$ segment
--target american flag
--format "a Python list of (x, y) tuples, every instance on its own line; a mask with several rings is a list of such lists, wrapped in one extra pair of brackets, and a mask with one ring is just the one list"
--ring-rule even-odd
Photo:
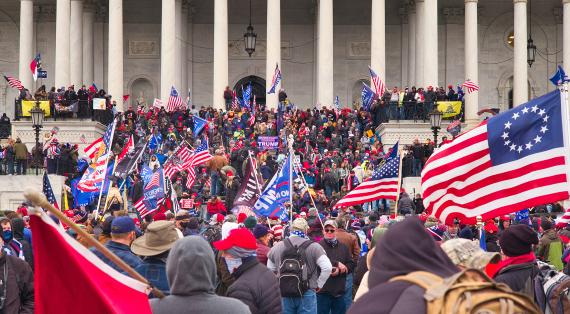
[(80, 137), (80, 140), (82, 144), (86, 144), (87, 142), (86, 137), (83, 133)]
[(237, 92), (235, 90), (231, 93), (233, 94), (232, 101), (232, 109), (235, 110), (239, 108), (239, 105), (237, 97)]
[(208, 143), (205, 139), (196, 149), (194, 152), (192, 162), (192, 166), (197, 166), (201, 164), (205, 163), (212, 159), (213, 156), (211, 155), (209, 151)]
[(13, 88), (20, 90), (24, 89), (24, 87), (21, 82), (21, 81), (13, 77), (7, 76), (4, 75), (4, 77), (8, 83), (9, 86)]
[(47, 174), (47, 172), (45, 172), (43, 176), (43, 193), (46, 197), (49, 203), (53, 205), (55, 208), (59, 209), (59, 207), (50, 183), (49, 178)]
[(195, 170), (193, 166), (188, 168), (188, 173), (186, 183), (186, 188), (191, 191), (194, 185), (194, 184), (196, 177)]
[(279, 68), (277, 63), (276, 66), (274, 74), (272, 80), (271, 88), (270, 89), (267, 93), (267, 94), (271, 94), (276, 92), (276, 89), (278, 85), (282, 78), (280, 69)]
[(101, 137), (94, 141), (84, 149), (84, 153), (91, 159), (93, 159), (99, 151), (100, 148), (103, 143), (103, 138)]
[(165, 164), (164, 169), (165, 174), (168, 178), (172, 179), (173, 176), (179, 171), (183, 170), (187, 168), (191, 165), (192, 161), (193, 152), (185, 145), (183, 145), (178, 148)]
[(563, 137), (563, 126), (561, 110), (561, 92), (557, 90), (552, 92), (484, 121), (481, 125), (463, 134), (450, 143), (435, 151), (428, 160), (422, 172), (422, 187), (424, 204), (429, 213), (444, 222), (452, 222), (456, 217), (460, 219), (482, 216), (483, 221), (523, 209), (570, 198), (565, 159), (566, 146)]
[(252, 108), (251, 112), (250, 117), (248, 120), (248, 122), (249, 126), (253, 126), (255, 122), (255, 114), (256, 100), (256, 96), (254, 95)]
[(139, 214), (142, 219), (148, 215), (156, 211), (158, 209), (147, 209), (147, 208), (144, 202), (144, 197), (141, 197), (134, 205), (135, 208)]
[(160, 181), (161, 177), (160, 175), (160, 171), (156, 171), (151, 177), (150, 181), (147, 184), (145, 188), (148, 189), (155, 187), (160, 187), (161, 183)]
[(466, 88), (467, 93), (471, 93), (479, 90), (479, 86), (469, 79), (465, 81), (461, 86)]
[(375, 73), (371, 67), (369, 67), (369, 70), (374, 89), (376, 89), (374, 91), (378, 97), (382, 97), (383, 94), (386, 88), (385, 89), (385, 84), (376, 73)]
[(557, 219), (556, 222), (556, 227), (562, 229), (569, 225), (570, 223), (570, 209), (568, 209), (563, 215), (563, 216)]
[(371, 178), (370, 178), (359, 185), (351, 191), (334, 205), (334, 208), (346, 207), (373, 201), (384, 198), (387, 199), (396, 200), (398, 188), (398, 180), (400, 157), (398, 153), (398, 143), (396, 143), (393, 148), (391, 153), (382, 167), (373, 171)]
[(99, 191), (106, 176), (106, 170), (107, 160), (109, 156), (108, 154), (104, 154), (97, 159), (96, 163), (91, 164), (89, 168), (85, 171), (80, 180), (78, 184), (79, 189), (85, 192), (90, 192)]
[(30, 65), (30, 69), (33, 75), (34, 81), (37, 81), (38, 76), (38, 72), (41, 65), (41, 58), (39, 53), (38, 53), (35, 58), (31, 61)]
[(166, 110), (170, 112), (175, 111), (182, 107), (183, 100), (182, 99), (174, 86), (171, 87), (171, 92), (169, 97)]

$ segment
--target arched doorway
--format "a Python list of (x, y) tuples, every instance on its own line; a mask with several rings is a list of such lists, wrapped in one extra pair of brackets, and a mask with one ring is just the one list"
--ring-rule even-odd
[(353, 84), (352, 91), (352, 104), (358, 104), (358, 107), (360, 107), (362, 95), (363, 85), (363, 83), (369, 86), (370, 86), (370, 80), (368, 79), (359, 79)]
[(266, 101), (266, 81), (262, 78), (254, 75), (250, 75), (242, 78), (235, 84), (234, 89), (236, 91), (237, 97), (241, 99), (243, 91), (250, 83), (252, 86), (252, 98), (255, 94), (257, 104), (265, 105)]
[(136, 105), (141, 104), (148, 108), (148, 107), (152, 106), (154, 99), (156, 95), (152, 82), (146, 78), (142, 77), (136, 79), (132, 82), (130, 92), (130, 96), (128, 102), (129, 105)]

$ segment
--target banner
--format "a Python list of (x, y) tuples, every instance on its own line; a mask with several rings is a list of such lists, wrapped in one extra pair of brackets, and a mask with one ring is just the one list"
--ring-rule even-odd
[(257, 173), (254, 164), (253, 166), (252, 158), (248, 158), (248, 162), (244, 173), (244, 177), (236, 195), (233, 205), (234, 207), (241, 206), (245, 206), (253, 208), (259, 197), (263, 186), (263, 181)]
[[(27, 117), (31, 117), (30, 110), (36, 106), (36, 101), (22, 101), (22, 116)], [(50, 108), (49, 101), (39, 101), (41, 110), (44, 110), (45, 116), (46, 117), (50, 116)]]
[(63, 105), (59, 103), (55, 103), (55, 110), (61, 113), (69, 112), (73, 113), (77, 113), (78, 111), (78, 107), (79, 101), (75, 101), (75, 102), (69, 105)]
[(147, 209), (156, 209), (158, 204), (158, 200), (165, 197), (164, 176), (162, 168), (160, 168), (155, 172), (154, 172), (149, 181), (150, 182), (145, 182), (145, 186), (143, 190), (144, 200)]
[(161, 99), (155, 98), (153, 102), (153, 107), (159, 108), (159, 110), (162, 106), (163, 108), (163, 103)]
[(460, 101), (438, 101), (437, 104), (437, 109), (443, 113), (443, 119), (446, 119), (454, 117), (460, 114), (461, 112), (462, 102)]
[(93, 98), (93, 109), (96, 110), (106, 110), (106, 100), (103, 98)]
[(270, 150), (270, 149), (274, 150), (278, 149), (279, 143), (279, 137), (277, 136), (259, 136), (258, 139), (258, 147), (261, 151), (266, 150)]
[(129, 174), (135, 167), (137, 162), (142, 155), (146, 147), (147, 143), (144, 139), (141, 139), (135, 146), (133, 150), (128, 152), (126, 156), (120, 161), (115, 170), (115, 176), (125, 179)]
[(254, 205), (254, 211), (257, 215), (267, 217), (279, 217), (282, 221), (286, 221), (288, 218), (285, 203), (290, 201), (290, 181), (291, 155), (289, 155), (280, 169), (271, 180)]

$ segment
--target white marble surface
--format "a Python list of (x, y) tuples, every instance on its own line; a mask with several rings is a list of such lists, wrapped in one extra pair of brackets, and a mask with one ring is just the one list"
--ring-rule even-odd
[[(19, 205), (25, 200), (23, 194), (25, 190), (31, 188), (41, 192), (42, 191), (43, 177), (43, 173), (37, 176), (33, 175), (8, 176), (6, 175), (0, 175), (0, 210), (16, 210)], [(62, 204), (61, 199), (63, 185), (65, 181), (65, 177), (56, 175), (49, 175), (49, 179), (57, 201), (61, 208)]]

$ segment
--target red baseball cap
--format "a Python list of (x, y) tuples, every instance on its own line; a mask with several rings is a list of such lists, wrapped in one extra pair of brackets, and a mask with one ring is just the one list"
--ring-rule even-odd
[(256, 243), (256, 239), (250, 231), (246, 228), (240, 228), (231, 230), (227, 238), (223, 240), (217, 241), (213, 243), (214, 247), (219, 250), (227, 250), (235, 246), (246, 249), (255, 250), (257, 247)]

